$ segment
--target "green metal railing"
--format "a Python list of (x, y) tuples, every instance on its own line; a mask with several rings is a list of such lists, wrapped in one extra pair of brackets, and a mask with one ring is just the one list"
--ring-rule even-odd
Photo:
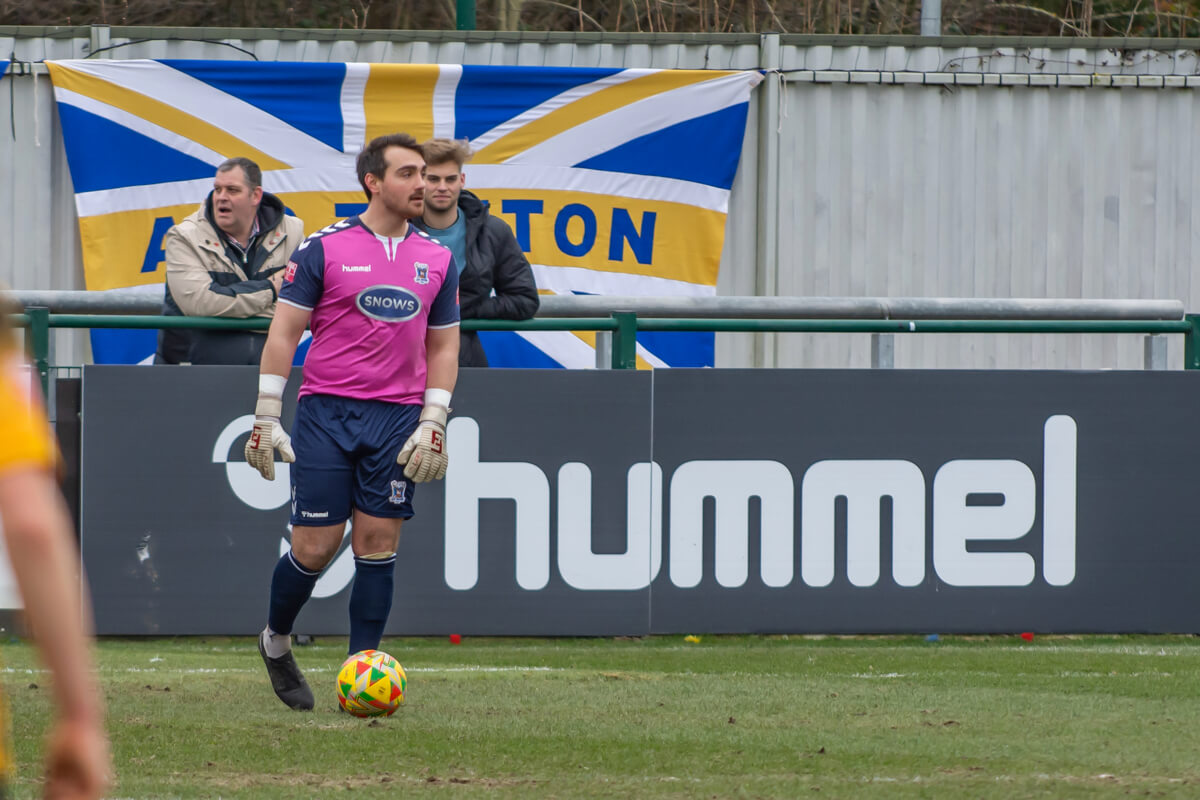
[(476, 29), (476, 0), (456, 0), (456, 13), (455, 17), (456, 25), (456, 29), (462, 31), (464, 30), (469, 31)]
[[(464, 330), (553, 331), (612, 331), (612, 369), (636, 369), (636, 332), (641, 331), (696, 331), (758, 333), (798, 332), (823, 333), (1099, 333), (1184, 334), (1184, 369), (1200, 369), (1200, 314), (1188, 314), (1179, 320), (958, 320), (661, 318), (639, 318), (632, 312), (614, 312), (608, 317), (545, 317), (518, 322), (503, 320), (462, 320)], [(13, 325), (29, 328), (28, 350), (46, 391), (50, 375), (49, 348), (51, 328), (155, 329), (172, 328), (230, 330), (267, 330), (271, 320), (138, 315), (51, 314), (44, 308), (30, 308), (12, 318)]]

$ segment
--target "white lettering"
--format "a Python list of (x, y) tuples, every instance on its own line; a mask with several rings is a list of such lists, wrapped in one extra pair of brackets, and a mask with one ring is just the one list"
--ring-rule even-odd
[[(1036, 510), (1036, 489), (1034, 476), (1026, 464), (1011, 460), (957, 460), (948, 462), (939, 469), (934, 479), (933, 560), (935, 569), (940, 579), (953, 586), (1023, 586), (1032, 583), (1036, 570), (1033, 557), (1029, 553), (999, 552), (968, 552), (967, 545), (970, 541), (997, 541), (1018, 539), (1028, 533), (1033, 523)], [(971, 494), (994, 494), (1000, 502), (993, 504), (970, 505), (968, 501)]]
[(1075, 579), (1076, 559), (1077, 454), (1077, 424), (1071, 416), (1055, 415), (1047, 419), (1044, 428), (1043, 489), (1043, 574), (1048, 584), (1055, 586), (1069, 585)]
[(760, 498), (761, 553), (760, 566), (762, 582), (769, 587), (787, 586), (793, 578), (794, 488), (791, 474), (783, 464), (775, 461), (692, 461), (681, 464), (672, 477), (670, 495), (670, 575), (672, 583), (683, 589), (699, 585), (702, 571), (703, 502), (706, 497), (713, 497), (715, 507), (715, 577), (721, 586), (733, 589), (744, 584), (748, 578), (749, 542), (748, 502), (753, 497)]
[(592, 549), (592, 486), (590, 469), (582, 463), (573, 462), (561, 466), (558, 475), (558, 567), (564, 581), (574, 588), (582, 590), (635, 590), (647, 588), (661, 570), (662, 470), (658, 464), (642, 463), (632, 465), (627, 474), (627, 543), (625, 552), (618, 554), (595, 554)]
[(457, 417), (449, 422), (447, 434), (450, 467), (445, 478), (446, 537), (445, 580), (450, 589), (469, 590), (478, 582), (479, 506), (480, 499), (511, 499), (516, 501), (516, 579), (521, 588), (532, 591), (543, 589), (549, 581), (549, 487), (545, 474), (534, 464), (519, 462), (479, 462), (479, 425), (470, 417)]
[[(1021, 461), (997, 459), (951, 460), (934, 474), (931, 509), (926, 506), (926, 479), (914, 462), (898, 460), (822, 460), (809, 466), (801, 482), (799, 530), (795, 523), (795, 480), (785, 465), (776, 461), (688, 461), (678, 467), (670, 478), (669, 580), (678, 588), (695, 588), (703, 578), (703, 520), (705, 499), (712, 496), (715, 510), (714, 577), (723, 588), (744, 586), (749, 574), (750, 500), (760, 498), (760, 577), (765, 587), (787, 587), (794, 579), (794, 542), (799, 535), (801, 578), (808, 586), (825, 587), (835, 579), (835, 510), (838, 498), (846, 497), (847, 579), (856, 587), (876, 586), (881, 575), (884, 498), (891, 499), (892, 580), (901, 587), (916, 587), (926, 582), (927, 515), (932, 514), (932, 562), (937, 578), (952, 586), (1028, 586), (1036, 575), (1036, 560), (1030, 552), (970, 549), (970, 542), (1019, 540), (1031, 530), (1037, 511), (1037, 485), (1032, 469)], [(468, 417), (455, 417), (448, 433), (451, 466), (446, 475), (446, 582), (452, 589), (469, 590), (478, 583), (480, 499), (513, 499), (516, 504), (516, 580), (521, 589), (539, 591), (550, 581), (549, 479), (535, 463), (479, 461), (479, 423)], [(572, 461), (558, 469), (557, 565), (564, 582), (578, 590), (642, 590), (657, 578), (662, 564), (663, 476), (658, 463), (637, 463), (626, 472), (626, 550), (621, 554), (596, 554), (592, 549), (592, 475), (588, 465)], [(1072, 417), (1061, 415), (1048, 418), (1044, 427), (1042, 563), (1045, 581), (1063, 587), (1076, 578), (1077, 429)]]
[(406, 298), (381, 297), (368, 295), (363, 298), (363, 304), (368, 307), (390, 309), (396, 309), (404, 311), (413, 311), (416, 307), (416, 301)]
[(802, 482), (801, 553), (801, 576), (805, 584), (815, 587), (828, 586), (834, 579), (835, 500), (840, 496), (847, 499), (847, 575), (853, 586), (874, 586), (880, 576), (880, 504), (883, 497), (892, 499), (893, 578), (899, 586), (917, 586), (925, 579), (925, 484), (923, 475), (915, 464), (902, 460), (826, 460), (810, 465)]

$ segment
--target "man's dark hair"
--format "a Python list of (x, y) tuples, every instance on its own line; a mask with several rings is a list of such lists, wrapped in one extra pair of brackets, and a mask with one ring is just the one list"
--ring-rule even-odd
[(244, 174), (246, 182), (251, 192), (262, 185), (262, 175), (260, 167), (253, 161), (248, 158), (242, 157), (234, 157), (228, 159), (220, 164), (217, 169), (218, 172), (225, 172), (240, 167)]
[(376, 137), (357, 156), (356, 164), (358, 177), (368, 202), (373, 198), (365, 180), (367, 175), (373, 175), (382, 181), (387, 168), (385, 153), (388, 148), (396, 146), (409, 149), (424, 157), (422, 148), (413, 137), (405, 133), (395, 133)]

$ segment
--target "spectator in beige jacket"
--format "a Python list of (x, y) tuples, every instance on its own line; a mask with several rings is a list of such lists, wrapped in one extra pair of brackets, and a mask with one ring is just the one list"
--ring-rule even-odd
[[(304, 238), (303, 221), (286, 213), (281, 199), (263, 191), (261, 170), (250, 158), (231, 158), (218, 166), (212, 190), (199, 209), (168, 230), (164, 240), (167, 275), (163, 314), (239, 318), (273, 318), (279, 288), (289, 259)], [(258, 364), (266, 338), (265, 331), (225, 331), (177, 328), (160, 330), (155, 364)]]

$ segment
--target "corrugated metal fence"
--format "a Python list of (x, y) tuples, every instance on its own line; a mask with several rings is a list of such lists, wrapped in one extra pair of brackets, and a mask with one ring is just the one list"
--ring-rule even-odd
[[(1200, 41), (1002, 40), (726, 35), (652, 35), (100, 28), (0, 28), (0, 51), (13, 53), (8, 103), (0, 103), (6, 143), (0, 156), (1, 280), (23, 289), (84, 289), (72, 190), (44, 60), (60, 58), (193, 58), (779, 70), (756, 90), (739, 172), (733, 191), (718, 292), (733, 295), (1109, 298), (1179, 299), (1190, 310), (1200, 310), (1200, 195), (1200, 155), (1194, 154), (1200, 111)], [(1144, 344), (1138, 336), (931, 335), (898, 338), (894, 355), (897, 367), (982, 368), (1141, 368)], [(871, 348), (867, 336), (823, 334), (724, 335), (718, 339), (718, 365), (868, 366)], [(81, 363), (88, 353), (80, 334), (58, 333), (56, 362)], [(1169, 364), (1182, 363), (1182, 342), (1170, 342)]]

